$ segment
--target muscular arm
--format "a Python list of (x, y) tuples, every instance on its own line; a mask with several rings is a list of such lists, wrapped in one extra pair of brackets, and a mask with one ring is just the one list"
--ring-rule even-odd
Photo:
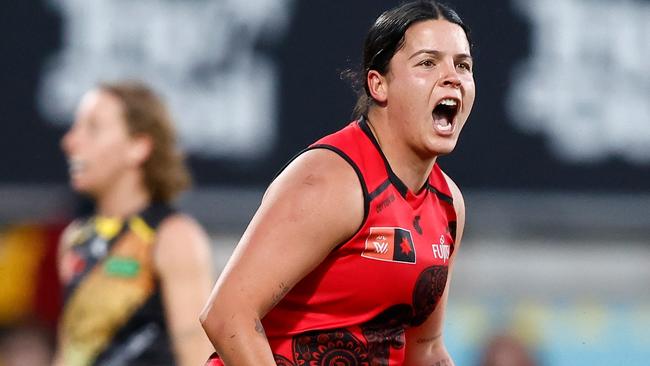
[(447, 351), (443, 339), (443, 325), (445, 310), (447, 302), (454, 261), (459, 249), (463, 233), (465, 221), (465, 210), (464, 201), (461, 192), (455, 184), (450, 178), (445, 176), (451, 191), (457, 218), (457, 226), (456, 239), (454, 244), (455, 248), (449, 262), (448, 276), (444, 292), (439, 303), (434, 311), (422, 325), (407, 330), (406, 335), (406, 353), (404, 366), (453, 366), (454, 363)]
[(157, 271), (161, 281), (163, 299), (167, 324), (170, 330), (172, 343), (178, 366), (200, 365), (213, 350), (210, 343), (202, 331), (198, 319), (202, 306), (208, 297), (212, 280), (212, 270), (211, 257), (208, 238), (202, 229), (194, 220), (187, 216), (177, 214), (168, 218), (162, 223), (158, 232), (156, 243), (156, 250), (154, 259)]
[(216, 284), (210, 299), (202, 314), (203, 327), (226, 365), (276, 365), (260, 320), (294, 285), (321, 262), (337, 244), (349, 238), (358, 228), (363, 218), (363, 196), (358, 179), (352, 168), (335, 153), (325, 150), (315, 150), (304, 153), (297, 159), (272, 183), (264, 197), (261, 205)]

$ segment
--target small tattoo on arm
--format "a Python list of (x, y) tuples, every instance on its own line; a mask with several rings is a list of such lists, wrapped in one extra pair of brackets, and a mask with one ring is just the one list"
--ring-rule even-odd
[(418, 338), (416, 341), (416, 343), (420, 344), (433, 342), (434, 341), (438, 339), (442, 336), (442, 333), (440, 333), (436, 335), (431, 337), (423, 338)]
[(263, 325), (262, 324), (260, 320), (261, 319), (255, 319), (255, 331), (261, 335), (265, 337), (267, 337), (266, 336)]
[(284, 282), (280, 282), (279, 286), (278, 284), (279, 291), (274, 294), (272, 298), (272, 305), (273, 307), (278, 304), (289, 291), (291, 289)]
[(437, 361), (437, 362), (432, 365), (433, 366), (452, 366), (451, 360), (449, 358), (445, 358), (445, 359)]

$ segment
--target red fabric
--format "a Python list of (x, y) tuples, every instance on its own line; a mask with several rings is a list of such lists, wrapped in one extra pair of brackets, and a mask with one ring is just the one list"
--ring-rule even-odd
[[(342, 151), (361, 172), (369, 202), (367, 218), (356, 235), (333, 251), (318, 267), (295, 286), (285, 297), (262, 321), (278, 365), (292, 365), (369, 364), (401, 365), (404, 357), (404, 328), (421, 324), (434, 309), (444, 289), (447, 275), (448, 257), (453, 249), (453, 238), (456, 218), (446, 180), (436, 164), (429, 178), (430, 189), (426, 187), (418, 193), (399, 191), (397, 178), (389, 179), (390, 172), (366, 125), (355, 121), (343, 129), (316, 142), (311, 148), (327, 148)], [(211, 360), (207, 365), (221, 365), (220, 360)]]
[(65, 227), (63, 223), (55, 223), (53, 224), (46, 224), (44, 230), (44, 241), (45, 251), (39, 268), (36, 286), (36, 294), (34, 302), (35, 312), (46, 325), (51, 329), (56, 329), (61, 310), (62, 298), (62, 292), (57, 269), (57, 259), (59, 238)]

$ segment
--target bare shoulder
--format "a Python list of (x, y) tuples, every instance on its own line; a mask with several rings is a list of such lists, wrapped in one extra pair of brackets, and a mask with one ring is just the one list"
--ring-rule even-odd
[(292, 186), (295, 185), (304, 185), (313, 186), (319, 184), (327, 185), (333, 182), (333, 188), (344, 190), (356, 191), (356, 188), (360, 189), (359, 179), (353, 167), (339, 155), (333, 151), (326, 149), (314, 149), (305, 152), (292, 161), (271, 185), (271, 188), (280, 184)]
[(174, 213), (166, 218), (162, 221), (158, 230), (158, 239), (159, 241), (169, 236), (195, 236), (206, 235), (202, 227), (192, 216), (182, 213)]
[(163, 220), (158, 229), (156, 237), (155, 262), (161, 273), (166, 270), (164, 269), (199, 265), (208, 260), (210, 254), (208, 237), (201, 225), (192, 217), (186, 214), (180, 213), (175, 213)]
[(330, 194), (340, 197), (333, 202), (338, 206), (363, 204), (363, 194), (358, 176), (351, 164), (338, 154), (328, 149), (313, 149), (302, 154), (291, 163), (286, 168), (271, 185), (269, 189), (277, 189), (279, 185), (286, 189), (297, 189), (301, 191), (312, 191), (315, 187), (319, 194), (325, 194), (327, 198), (331, 198)]
[[(363, 209), (364, 205), (363, 194), (359, 178), (354, 168), (345, 160), (335, 152), (325, 149), (314, 149), (304, 153), (294, 160), (276, 179), (270, 186), (265, 196), (265, 201), (285, 200), (292, 205), (295, 214), (303, 216), (313, 214), (320, 218), (321, 222), (332, 221), (333, 226), (343, 230), (338, 231), (344, 236), (349, 236), (358, 228), (363, 218)], [(342, 227), (335, 224), (342, 224)]]
[(282, 277), (286, 277), (284, 283), (293, 283), (311, 270), (319, 263), (339, 244), (353, 236), (361, 225), (364, 215), (364, 201), (362, 188), (354, 168), (335, 152), (324, 149), (315, 149), (304, 152), (290, 163), (269, 186), (259, 207), (237, 247), (233, 256), (232, 263), (247, 263), (241, 266), (253, 269), (272, 258), (277, 263), (284, 263)]

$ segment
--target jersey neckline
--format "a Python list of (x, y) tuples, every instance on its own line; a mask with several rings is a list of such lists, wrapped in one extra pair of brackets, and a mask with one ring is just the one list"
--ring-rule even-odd
[(371, 130), (366, 117), (363, 116), (358, 119), (358, 125), (363, 132), (370, 140), (380, 155), (384, 163), (388, 178), (391, 183), (397, 190), (404, 199), (410, 202), (414, 201), (418, 201), (424, 197), (433, 186), (430, 181), (430, 173), (426, 181), (417, 193), (411, 192), (404, 182), (395, 174), (380, 146), (376, 138)]

